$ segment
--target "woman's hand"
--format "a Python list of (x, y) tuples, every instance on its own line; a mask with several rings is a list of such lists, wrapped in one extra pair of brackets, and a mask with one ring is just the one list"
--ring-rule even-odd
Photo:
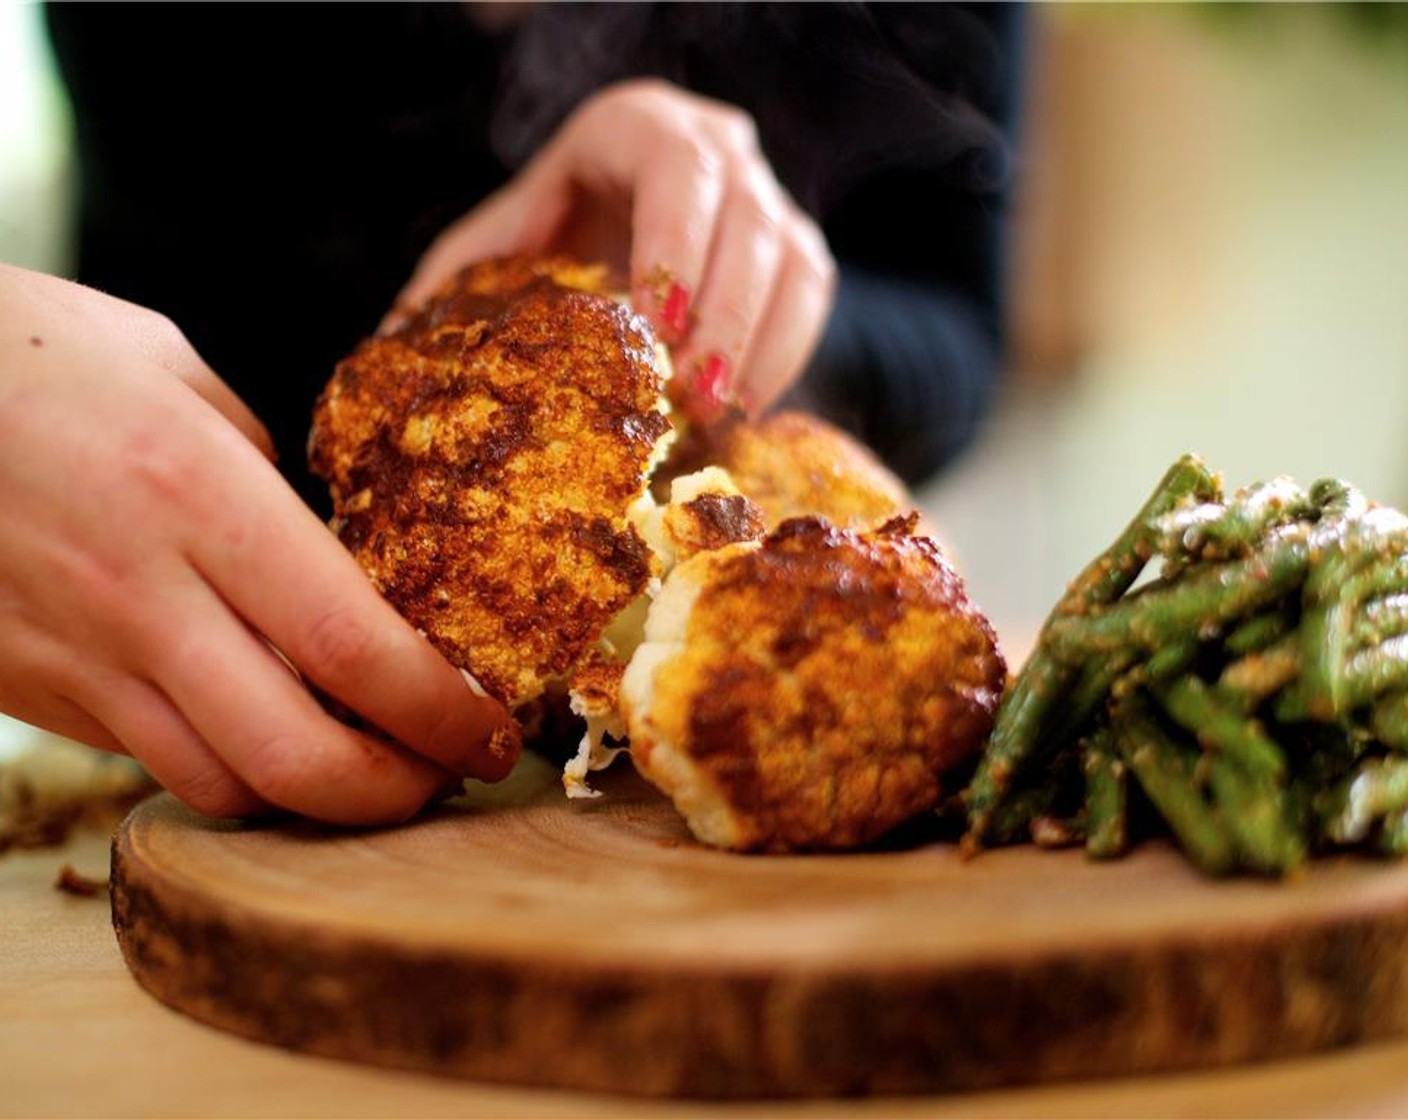
[(674, 350), (676, 364), (695, 412), (706, 421), (730, 394), (750, 410), (767, 408), (798, 378), (817, 343), (834, 297), (835, 267), (820, 231), (780, 187), (760, 150), (752, 119), (736, 108), (692, 95), (660, 81), (639, 79), (606, 88), (583, 104), (520, 175), (445, 232), (429, 249), (397, 304), (406, 310), (417, 305), (459, 268), (476, 260), (499, 255), (561, 251), (608, 262), (628, 273), (634, 302)]
[[(77, 285), (0, 265), (0, 711), (97, 747), (131, 754), (181, 799), (211, 815), (245, 815), (276, 806), (333, 822), (370, 823), (406, 818), (458, 776), (501, 777), (512, 764), (518, 744), (502, 706), (474, 695), (461, 675), (383, 600), (335, 538), (287, 487), (270, 462), (271, 444), (262, 426), (166, 318)], [(396, 741), (355, 730), (326, 713), (300, 675)]]

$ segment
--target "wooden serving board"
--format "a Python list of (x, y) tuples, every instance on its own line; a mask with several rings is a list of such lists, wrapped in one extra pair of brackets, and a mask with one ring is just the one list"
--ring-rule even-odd
[(142, 986), (173, 1007), (229, 1031), (315, 1054), (486, 1080), (639, 1094), (719, 1097), (928, 1092), (1239, 1063), (1341, 1045), (1408, 1030), (1408, 866), (1355, 859), (1324, 861), (1290, 883), (1203, 880), (1173, 850), (1153, 845), (1118, 863), (1089, 864), (1082, 853), (1003, 849), (963, 863), (952, 845), (924, 841), (904, 849), (825, 857), (747, 857), (710, 851), (692, 842), (670, 806), (624, 767), (604, 776), (600, 801), (567, 802), (547, 764), (526, 761), (501, 788), (483, 788), (401, 828), (347, 833), (301, 824), (256, 827), (201, 819), (164, 794), (138, 807), (116, 834), (112, 875), (113, 918), (126, 963)]

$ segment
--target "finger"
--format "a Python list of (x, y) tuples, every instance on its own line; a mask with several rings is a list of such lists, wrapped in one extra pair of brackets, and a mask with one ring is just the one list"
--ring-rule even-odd
[(382, 334), (394, 329), (429, 300), (436, 291), (461, 269), (475, 262), (501, 256), (542, 252), (547, 248), (560, 225), (568, 203), (567, 183), (555, 180), (553, 170), (539, 166), (530, 168), (439, 235), (421, 258), (410, 280), (403, 288), (377, 330)]
[(677, 366), (683, 372), (685, 392), (704, 421), (716, 413), (735, 388), (735, 374), (752, 341), (775, 284), (782, 255), (781, 224), (785, 216), (785, 199), (766, 169), (758, 164), (748, 163), (734, 168), (697, 306), (697, 321), (685, 346), (676, 351)]
[(105, 727), (77, 704), (65, 697), (54, 695), (38, 696), (36, 691), (28, 694), (15, 696), (0, 696), (0, 711), (13, 718), (37, 728), (108, 753), (121, 754), (128, 753), (122, 743)]
[(236, 393), (203, 362), (186, 369), (178, 375), (183, 382), (231, 424), (270, 461), (275, 461), (277, 457), (275, 446), (269, 431)]
[(704, 276), (710, 248), (715, 238), (725, 197), (725, 165), (722, 153), (696, 135), (673, 136), (657, 155), (645, 162), (635, 192), (632, 216), (631, 277), (633, 303), (638, 311), (645, 314), (666, 344), (678, 345), (688, 337), (694, 317), (694, 304)]
[(0, 652), (0, 661), (8, 670), (0, 682), (0, 711), (34, 726), (105, 752), (120, 754), (129, 753), (118, 737), (74, 697), (92, 691), (90, 683), (95, 670), (91, 663), (74, 655), (73, 649), (44, 630), (11, 616), (4, 619), (0, 632), (9, 640)]
[(156, 365), (167, 370), (219, 413), (267, 458), (275, 459), (275, 448), (268, 430), (243, 401), (198, 355), (179, 327), (165, 316), (138, 309), (138, 314), (132, 317), (129, 334), (140, 352)]
[(741, 366), (736, 392), (750, 412), (763, 412), (780, 398), (801, 374), (819, 342), (834, 299), (836, 269), (819, 231), (808, 221), (789, 223), (783, 257), (774, 289)]
[(209, 592), (196, 586), (181, 590), (183, 633), (157, 653), (156, 675), (161, 687), (231, 771), (267, 802), (319, 820), (344, 824), (370, 824), (400, 821), (416, 813), (445, 783), (448, 775), (436, 765), (342, 724), (327, 714), (281, 661)]
[(211, 816), (242, 816), (265, 811), (269, 807), (223, 764), (163, 695), (146, 682), (72, 657), (42, 635), (26, 643), (26, 660), (37, 679), (62, 682), (72, 695), (36, 688), (20, 689), (17, 703), (3, 703), (4, 711), (37, 727), (100, 750), (137, 758), (154, 779), (193, 807)]
[(115, 677), (105, 680), (85, 702), (122, 745), (124, 752), (139, 760), (155, 780), (195, 810), (212, 817), (236, 817), (263, 814), (271, 808), (268, 802), (259, 796), (222, 761), (162, 692), (147, 682), (132, 678), (119, 679)]
[(475, 693), (457, 671), (379, 595), (356, 562), (270, 470), (262, 479), (253, 472), (232, 475), (218, 491), (231, 496), (219, 513), (222, 524), (191, 542), (191, 562), (242, 619), (270, 641), (311, 681), (402, 744), (460, 776), (497, 780), (509, 772), (521, 746), (517, 725), (498, 701)]

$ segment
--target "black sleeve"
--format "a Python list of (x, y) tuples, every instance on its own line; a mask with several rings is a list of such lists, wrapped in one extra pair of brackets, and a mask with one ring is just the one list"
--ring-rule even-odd
[(961, 289), (885, 276), (842, 263), (834, 310), (812, 367), (786, 404), (821, 414), (864, 440), (899, 474), (909, 482), (921, 482), (943, 467), (970, 441), (989, 406), (999, 368), (999, 345), (981, 303)]
[[(942, 82), (965, 70), (968, 76), (960, 86), (947, 88), (950, 124), (926, 146), (917, 144), (904, 163), (859, 178), (822, 218), (840, 272), (836, 304), (814, 362), (788, 403), (809, 408), (862, 437), (904, 478), (915, 483), (933, 475), (968, 444), (989, 407), (999, 375), (1003, 344), (1003, 268), (1020, 72), (1021, 9), (1015, 6), (995, 5), (971, 9), (971, 32), (960, 66), (915, 34), (906, 42), (912, 65), (943, 70)], [(945, 25), (947, 42), (954, 40), (952, 23)]]

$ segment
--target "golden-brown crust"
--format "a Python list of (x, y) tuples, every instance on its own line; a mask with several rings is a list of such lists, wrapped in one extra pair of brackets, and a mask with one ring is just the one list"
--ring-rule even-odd
[(623, 661), (598, 649), (589, 651), (573, 668), (568, 684), (568, 689), (581, 715), (603, 718), (614, 716), (618, 712), (621, 681), (625, 666)]
[(968, 600), (961, 582), (930, 539), (909, 535), (913, 522), (899, 519), (870, 534), (838, 529), (816, 518), (787, 521), (757, 547), (740, 546), (697, 557), (670, 576), (699, 582), (681, 649), (655, 670), (649, 711), (627, 711), (634, 758), (641, 772), (677, 797), (679, 768), (654, 752), (664, 749), (688, 756), (692, 782), (731, 817), (729, 847), (781, 850), (848, 847), (868, 842), (934, 805), (945, 791), (943, 777), (972, 759), (988, 734), (1006, 675), (992, 628)]
[(668, 506), (664, 514), (664, 526), (678, 560), (683, 560), (699, 552), (714, 550), (735, 542), (760, 539), (766, 530), (763, 514), (756, 504), (741, 494), (705, 492), (685, 502)]
[(318, 403), (310, 446), (311, 465), (331, 484), (337, 533), (389, 601), (450, 659), (511, 707), (538, 696), (547, 680), (563, 675), (596, 642), (607, 622), (644, 590), (653, 571), (652, 555), (624, 513), (643, 490), (648, 466), (671, 424), (661, 410), (663, 381), (650, 328), (621, 303), (602, 294), (606, 273), (567, 262), (513, 260), (477, 264), (451, 282), (422, 310), (392, 334), (366, 340), (338, 368)]
[(727, 469), (740, 491), (761, 507), (769, 529), (792, 517), (820, 516), (843, 528), (867, 529), (913, 507), (913, 501), (902, 481), (889, 471), (869, 449), (833, 425), (807, 413), (785, 410), (751, 422), (736, 416), (711, 432), (692, 431), (688, 443), (671, 456), (671, 469), (677, 473), (687, 473), (709, 463)]

